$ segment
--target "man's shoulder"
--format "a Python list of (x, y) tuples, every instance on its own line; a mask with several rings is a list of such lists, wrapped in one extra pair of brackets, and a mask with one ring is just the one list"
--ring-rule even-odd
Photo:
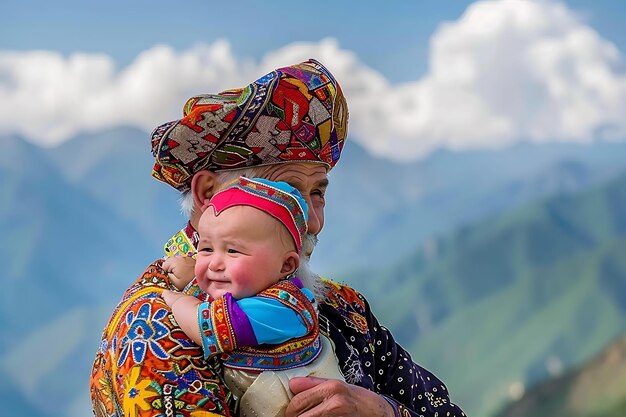
[(357, 309), (361, 314), (365, 311), (367, 304), (366, 298), (358, 291), (346, 284), (337, 282), (323, 277), (321, 280), (324, 285), (324, 299), (320, 302), (323, 304), (328, 304), (332, 306), (350, 306)]
[(325, 293), (323, 300), (319, 303), (320, 307), (320, 313), (331, 322), (349, 332), (357, 331), (355, 334), (365, 335), (366, 340), (371, 341), (368, 318), (371, 318), (371, 312), (367, 301), (363, 295), (348, 285), (339, 283), (326, 279), (321, 279), (324, 285)]
[(129, 311), (135, 309), (140, 303), (151, 303), (152, 299), (159, 298), (164, 289), (169, 289), (169, 280), (162, 268), (163, 260), (156, 260), (148, 266), (130, 286), (126, 290), (119, 301), (112, 314), (106, 327), (108, 333), (114, 332), (118, 328), (120, 317)]
[(359, 292), (350, 286), (346, 284), (335, 281), (328, 278), (320, 278), (321, 282), (325, 285), (324, 286), (326, 293), (330, 295), (335, 294), (352, 294), (362, 296)]
[[(179, 327), (161, 296), (163, 290), (169, 289), (169, 281), (160, 260), (150, 264), (134, 283), (129, 287), (113, 312), (104, 330), (101, 343), (96, 355), (90, 379), (90, 387), (94, 410), (104, 410), (99, 415), (122, 415), (120, 410), (125, 410), (124, 415), (165, 415), (168, 404), (173, 404), (174, 387), (188, 385), (190, 381), (197, 381), (200, 389), (176, 391), (176, 405), (203, 415), (215, 413), (228, 414), (227, 404), (230, 400), (230, 396), (221, 385), (216, 369), (205, 362), (201, 347), (194, 344)], [(152, 410), (145, 413), (137, 410)]]
[(163, 260), (159, 259), (147, 266), (143, 273), (141, 273), (135, 282), (124, 292), (123, 300), (133, 296), (147, 292), (161, 292), (165, 289), (170, 289), (170, 283), (166, 273), (162, 268)]

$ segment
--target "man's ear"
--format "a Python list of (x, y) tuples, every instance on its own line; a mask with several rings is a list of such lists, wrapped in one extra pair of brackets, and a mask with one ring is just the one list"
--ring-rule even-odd
[(216, 191), (217, 187), (217, 175), (213, 172), (206, 170), (201, 170), (192, 177), (191, 190), (194, 201), (194, 212), (200, 214), (207, 208), (210, 199)]
[(280, 272), (283, 277), (289, 276), (297, 270), (299, 266), (299, 257), (298, 253), (294, 251), (289, 251), (285, 256), (282, 267)]

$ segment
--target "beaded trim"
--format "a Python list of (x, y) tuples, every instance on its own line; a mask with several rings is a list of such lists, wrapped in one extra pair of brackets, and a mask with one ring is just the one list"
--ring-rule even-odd
[(277, 300), (291, 309), (296, 313), (300, 315), (307, 328), (306, 334), (301, 337), (292, 339), (279, 345), (247, 347), (239, 347), (236, 352), (231, 353), (224, 362), (224, 366), (235, 369), (254, 371), (289, 369), (305, 365), (311, 362), (321, 353), (322, 345), (319, 335), (318, 315), (309, 313), (316, 311), (314, 306), (302, 291), (293, 283), (285, 279), (257, 295), (257, 296)]

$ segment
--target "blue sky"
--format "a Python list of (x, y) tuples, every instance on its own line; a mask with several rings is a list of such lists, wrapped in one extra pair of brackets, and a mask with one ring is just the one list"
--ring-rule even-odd
[[(465, 0), (411, 1), (393, 1), (383, 5), (379, 2), (318, 0), (312, 8), (308, 2), (247, 0), (215, 2), (192, 0), (181, 3), (157, 0), (90, 2), (73, 0), (58, 2), (36, 1), (5, 2), (0, 15), (0, 48), (14, 50), (46, 49), (68, 54), (74, 52), (104, 52), (111, 55), (119, 66), (127, 65), (142, 51), (160, 43), (168, 44), (178, 49), (185, 49), (199, 42), (208, 43), (220, 38), (229, 39), (236, 55), (258, 59), (266, 52), (295, 41), (317, 41), (326, 37), (337, 37), (342, 47), (355, 51), (363, 61), (395, 82), (408, 81), (423, 73), (427, 66), (429, 38), (442, 22), (456, 20), (473, 1)], [(626, 51), (626, 27), (623, 23), (626, 15), (626, 2), (619, 0), (567, 0), (567, 4), (604, 37), (617, 45), (620, 50)]]
[[(190, 1), (182, 3), (143, 0), (130, 2), (10, 2), (4, 5), (0, 20), (0, 102), (0, 133), (18, 133), (36, 143), (52, 146), (83, 130), (97, 130), (127, 123), (150, 131), (150, 127), (177, 116), (186, 96), (239, 86), (275, 66), (311, 56), (322, 57), (343, 85), (351, 111), (351, 133), (372, 152), (390, 156), (393, 143), (407, 144), (407, 158), (418, 158), (439, 147), (455, 149), (502, 146), (521, 140), (540, 141), (557, 140), (589, 141), (599, 138), (625, 138), (626, 126), (619, 120), (626, 110), (625, 67), (626, 36), (623, 23), (626, 1), (552, 1), (510, 0), (475, 2), (463, 0), (376, 2), (323, 0), (312, 3), (277, 1), (260, 2), (247, 0), (226, 2)], [(19, 122), (21, 111), (35, 112), (37, 121)], [(215, 75), (207, 78), (195, 68), (202, 65)], [(34, 110), (31, 103), (34, 94), (45, 97)], [(185, 59), (195, 62), (189, 69), (176, 68)], [(169, 78), (157, 78), (155, 63)], [(146, 106), (145, 101), (159, 102), (162, 107)], [(48, 55), (35, 55), (32, 51), (46, 51)]]
[(127, 65), (140, 52), (162, 42), (181, 50), (200, 42), (210, 43), (219, 38), (229, 39), (237, 55), (258, 59), (266, 52), (295, 41), (317, 41), (326, 37), (336, 37), (343, 47), (353, 50), (367, 63), (395, 81), (405, 81), (423, 72), (426, 62), (428, 38), (442, 20), (456, 19), (472, 1), (412, 1), (396, 2), (393, 7), (383, 7), (377, 2), (319, 0), (313, 8), (309, 2), (277, 1), (262, 2), (250, 0), (216, 2), (204, 1), (187, 1), (183, 3), (141, 0), (129, 2), (116, 1), (102, 2), (68, 1), (61, 3), (37, 1), (11, 2), (3, 6), (0, 30), (0, 44), (3, 49), (43, 49), (60, 51), (65, 54), (78, 51), (108, 53), (121, 65)]

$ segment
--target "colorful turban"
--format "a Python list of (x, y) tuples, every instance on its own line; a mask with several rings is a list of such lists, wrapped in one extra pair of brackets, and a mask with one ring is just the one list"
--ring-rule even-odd
[(339, 85), (330, 72), (319, 62), (312, 59), (300, 64), (278, 69), (264, 76), (243, 88), (225, 91), (219, 94), (209, 94), (192, 97), (184, 106), (182, 119), (164, 124), (156, 128), (151, 135), (152, 152), (156, 159), (152, 176), (182, 191), (189, 191), (192, 175), (203, 169), (215, 171), (291, 162), (321, 162), (332, 168), (338, 161), (346, 138), (348, 114), (346, 102)]
[(276, 182), (259, 178), (249, 179), (241, 176), (238, 180), (214, 195), (209, 202), (209, 206), (213, 206), (217, 215), (229, 207), (244, 205), (256, 208), (270, 215), (278, 220), (287, 228), (293, 239), (298, 252), (300, 251), (302, 239), (307, 230), (308, 207), (306, 202), (298, 190), (285, 182)]

